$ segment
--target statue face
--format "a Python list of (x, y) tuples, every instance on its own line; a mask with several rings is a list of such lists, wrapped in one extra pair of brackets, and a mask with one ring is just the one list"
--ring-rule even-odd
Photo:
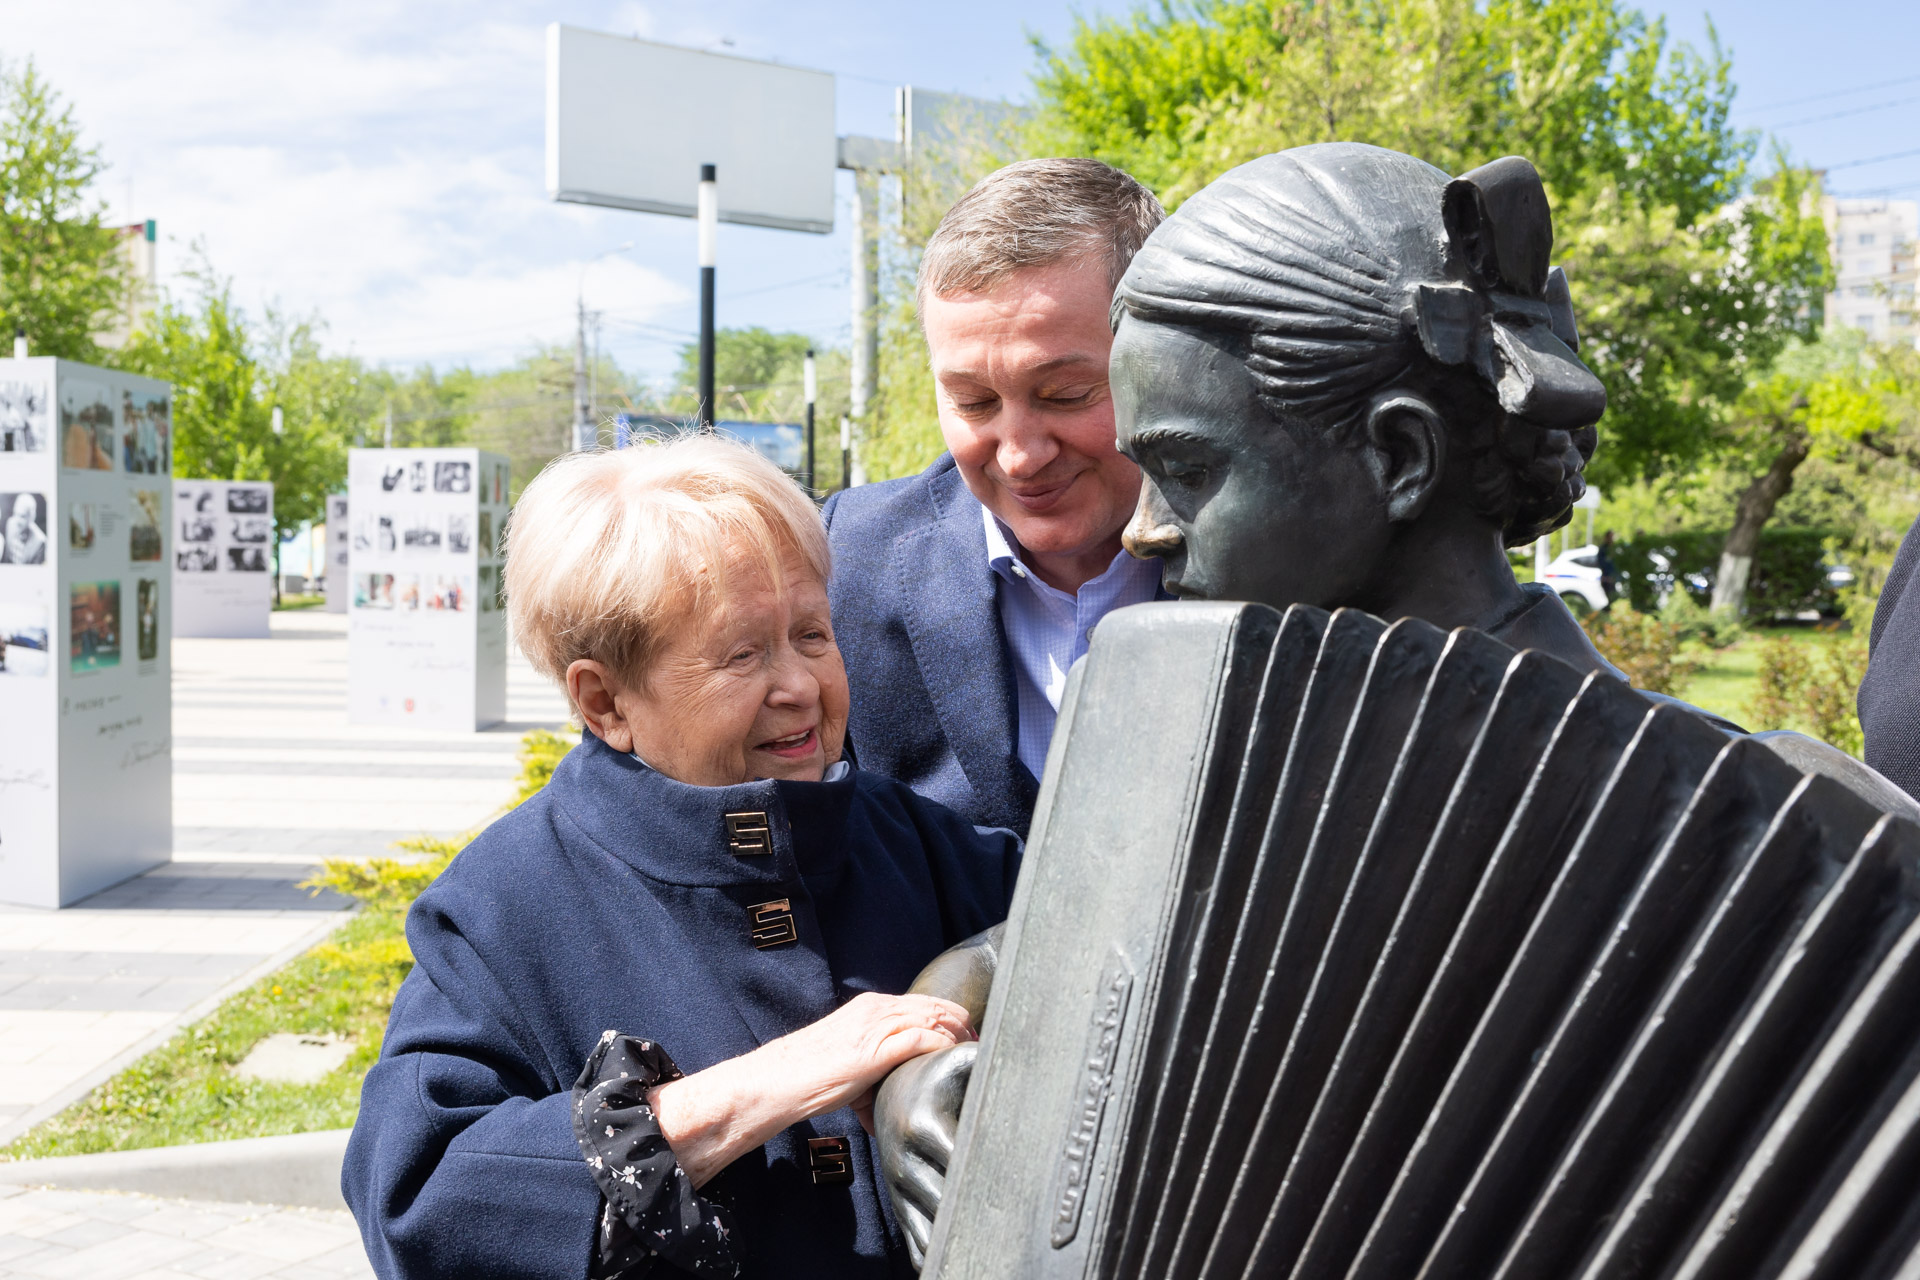
[(1360, 601), (1391, 536), (1385, 500), (1361, 443), (1302, 423), (1283, 425), (1261, 400), (1244, 357), (1208, 333), (1126, 317), (1116, 333), (1111, 369), (1118, 447), (1141, 466), (1145, 482), (1125, 539), (1130, 552), (1163, 558), (1166, 589), (1187, 598), (1257, 601), (1281, 608), (1296, 602), (1331, 608)]

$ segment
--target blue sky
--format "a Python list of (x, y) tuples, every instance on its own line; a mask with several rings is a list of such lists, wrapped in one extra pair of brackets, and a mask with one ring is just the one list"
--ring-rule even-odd
[[(694, 226), (685, 220), (550, 203), (542, 190), (544, 25), (556, 21), (837, 72), (841, 132), (891, 133), (892, 85), (903, 83), (988, 97), (1022, 98), (1033, 62), (1027, 35), (1064, 39), (1075, 13), (1119, 12), (1128, 5), (981, 0), (959, 5), (704, 0), (696, 6), (614, 0), (466, 0), (317, 0), (300, 6), (193, 0), (0, 0), (0, 57), (32, 57), (67, 97), (110, 166), (99, 189), (116, 216), (159, 221), (164, 275), (187, 264), (189, 242), (199, 241), (246, 305), (322, 315), (332, 344), (378, 362), (503, 365), (542, 342), (569, 341), (582, 261), (629, 240), (634, 247), (585, 269), (587, 305), (605, 311), (604, 346), (628, 369), (662, 375), (694, 325)], [(1703, 44), (1709, 11), (1734, 56), (1741, 125), (1776, 129), (1797, 159), (1832, 166), (1832, 189), (1920, 198), (1920, 154), (1864, 166), (1853, 162), (1920, 148), (1920, 4), (1842, 0), (1820, 6), (1751, 0), (1737, 5), (1654, 4), (1679, 38)], [(827, 343), (846, 340), (846, 238), (722, 226), (719, 321), (808, 331)]]

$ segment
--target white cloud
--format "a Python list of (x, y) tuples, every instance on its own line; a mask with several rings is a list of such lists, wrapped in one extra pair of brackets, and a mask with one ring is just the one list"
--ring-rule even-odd
[[(189, 244), (197, 241), (246, 307), (322, 316), (334, 344), (380, 362), (506, 362), (541, 342), (570, 338), (580, 259), (614, 242), (605, 212), (549, 203), (542, 189), (544, 20), (520, 5), (344, 2), (269, 7), (226, 0), (102, 0), (93, 4), (0, 0), (0, 57), (31, 58), (67, 100), (110, 166), (99, 190), (121, 220), (154, 218), (161, 232), (163, 277), (190, 266)], [(587, 276), (589, 305), (616, 303), (621, 318), (646, 323), (687, 302), (691, 291), (655, 266), (616, 258), (596, 265)], [(646, 8), (625, 3), (614, 16), (628, 28), (650, 26)]]

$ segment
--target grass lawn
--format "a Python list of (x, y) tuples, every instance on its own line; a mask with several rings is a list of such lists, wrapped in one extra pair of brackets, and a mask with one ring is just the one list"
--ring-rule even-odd
[[(361, 901), (361, 908), (326, 941), (223, 1004), (78, 1102), (0, 1150), (0, 1161), (264, 1136), (349, 1127), (356, 1117), (362, 1078), (377, 1057), (392, 998), (414, 963), (404, 936), (404, 916), (412, 901), (464, 842), (421, 839), (402, 843), (413, 858), (328, 863), (318, 880)], [(339, 1068), (312, 1085), (268, 1083), (240, 1078), (233, 1070), (262, 1038), (280, 1032), (343, 1035), (353, 1040), (353, 1052)], [(538, 791), (572, 743), (571, 735), (535, 730), (522, 740), (519, 802)]]
[(283, 594), (274, 608), (282, 611), (310, 609), (323, 606), (325, 602), (325, 595), (317, 594)]

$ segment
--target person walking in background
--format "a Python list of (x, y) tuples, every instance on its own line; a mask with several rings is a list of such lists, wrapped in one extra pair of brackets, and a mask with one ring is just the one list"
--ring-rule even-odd
[(1616, 535), (1610, 530), (1603, 534), (1596, 550), (1596, 562), (1601, 574), (1600, 580), (1603, 592), (1609, 601), (1616, 599), (1618, 595), (1619, 572), (1617, 564), (1611, 555)]
[(1857, 708), (1863, 732), (1865, 761), (1916, 799), (1920, 799), (1920, 583), (1920, 524), (1918, 520), (1904, 539), (1879, 598), (1870, 633), (1869, 666), (1857, 695)]
[(1154, 195), (1121, 171), (1091, 159), (1020, 161), (984, 178), (948, 211), (923, 253), (918, 297), (946, 453), (919, 476), (842, 491), (824, 508), (837, 567), (831, 588), (837, 631), (854, 693), (850, 737), (860, 767), (895, 778), (982, 825), (1027, 830), (1068, 670), (1085, 651), (1094, 625), (1115, 608), (1161, 598), (1159, 565), (1130, 558), (1119, 539), (1140, 491), (1139, 469), (1117, 451), (1108, 377), (1113, 287), (1164, 213)]

